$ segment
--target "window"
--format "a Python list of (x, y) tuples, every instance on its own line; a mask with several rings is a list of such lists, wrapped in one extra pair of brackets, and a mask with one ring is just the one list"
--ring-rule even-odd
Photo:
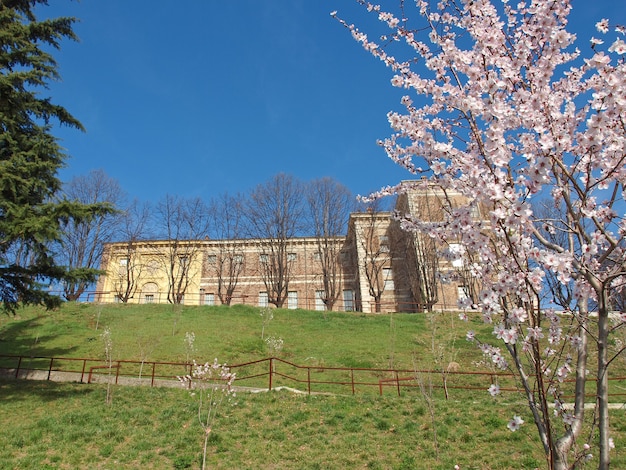
[(324, 291), (322, 290), (316, 290), (315, 293), (315, 310), (321, 311), (326, 310), (326, 306), (323, 300), (324, 298)]
[(391, 250), (389, 250), (389, 246), (388, 237), (385, 235), (380, 235), (379, 238), (380, 252), (383, 253), (387, 253)]
[(127, 273), (129, 261), (128, 257), (124, 257), (119, 259), (119, 266), (118, 270), (119, 274), (125, 276)]
[(384, 290), (394, 290), (395, 287), (392, 275), (392, 269), (390, 268), (383, 268), (382, 271), (383, 278), (384, 284)]
[(214, 293), (205, 293), (204, 296), (204, 305), (213, 306), (215, 305), (215, 297)]
[(452, 266), (456, 268), (463, 267), (464, 264), (463, 255), (465, 251), (463, 245), (456, 243), (451, 243), (448, 249), (450, 256), (452, 260)]
[(288, 300), (287, 298), (288, 304), (288, 309), (297, 309), (298, 307), (298, 295), (297, 291), (289, 291), (288, 294)]
[(268, 305), (268, 293), (266, 292), (259, 292), (259, 296), (258, 305), (260, 307), (267, 307)]
[(181, 269), (185, 269), (188, 267), (189, 259), (187, 256), (180, 256), (179, 258)]
[(313, 257), (314, 261), (321, 261), (322, 255), (321, 257), (321, 252), (318, 251), (313, 254)]
[(217, 260), (217, 255), (213, 254), (211, 254), (207, 256), (207, 262), (210, 264), (216, 264)]
[(260, 253), (259, 258), (260, 263), (265, 264), (268, 262), (268, 255), (266, 254), (261, 254)]
[(457, 286), (457, 296), (460, 301), (468, 299), (469, 296), (467, 286), (461, 285), (462, 286)]
[(288, 261), (291, 262), (296, 261), (297, 257), (297, 254), (295, 253), (288, 253), (287, 258)]
[(235, 264), (243, 264), (244, 259), (243, 255), (237, 254), (239, 255), (234, 255), (233, 260)]
[(153, 303), (160, 298), (155, 296), (157, 296), (159, 291), (157, 283), (149, 282), (142, 287), (140, 300), (142, 298), (144, 303)]
[(347, 289), (343, 291), (343, 293), (344, 311), (349, 312), (354, 311), (354, 294), (352, 290)]

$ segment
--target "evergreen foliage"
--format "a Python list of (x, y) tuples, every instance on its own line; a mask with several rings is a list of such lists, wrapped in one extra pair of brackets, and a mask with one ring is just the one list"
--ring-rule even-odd
[(59, 48), (61, 39), (76, 39), (72, 29), (74, 18), (60, 18), (38, 21), (33, 10), (38, 4), (47, 5), (47, 0), (0, 0), (0, 300), (4, 309), (13, 311), (19, 303), (42, 303), (49, 307), (56, 305), (60, 300), (44, 290), (46, 284), (70, 278), (95, 278), (96, 271), (90, 270), (71, 271), (55, 264), (50, 246), (60, 236), (60, 223), (92, 217), (96, 213), (109, 210), (107, 205), (86, 205), (54, 197), (61, 188), (58, 172), (63, 165), (66, 157), (52, 133), (52, 121), (81, 130), (83, 126), (66, 109), (41, 96), (40, 90), (45, 90), (50, 81), (58, 79), (57, 64), (49, 51)]

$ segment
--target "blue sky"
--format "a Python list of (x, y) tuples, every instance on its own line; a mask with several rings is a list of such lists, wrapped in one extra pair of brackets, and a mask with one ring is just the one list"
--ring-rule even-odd
[[(80, 21), (75, 28), (81, 42), (64, 42), (61, 51), (55, 53), (63, 80), (49, 87), (53, 100), (69, 109), (86, 127), (87, 133), (66, 129), (54, 131), (71, 157), (61, 175), (63, 180), (100, 168), (118, 181), (131, 198), (156, 202), (167, 194), (208, 199), (224, 192), (245, 192), (281, 171), (306, 180), (330, 175), (360, 195), (411, 176), (391, 162), (375, 142), (390, 135), (386, 112), (399, 108), (400, 91), (390, 87), (391, 72), (364, 51), (328, 13), (336, 9), (345, 20), (361, 25), (366, 33), (372, 21), (354, 0), (189, 0), (177, 3), (158, 0), (51, 0), (51, 6), (40, 9), (40, 16), (76, 16)], [(588, 38), (596, 34), (593, 24), (605, 16), (615, 23), (626, 24), (626, 0), (574, 0), (570, 31), (578, 33), (581, 49), (586, 50)], [(385, 4), (396, 5), (398, 0), (388, 0)]]

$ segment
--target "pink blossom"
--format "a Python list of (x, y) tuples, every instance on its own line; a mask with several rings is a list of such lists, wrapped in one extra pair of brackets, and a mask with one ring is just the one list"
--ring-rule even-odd
[(488, 390), (491, 396), (496, 396), (500, 393), (500, 389), (499, 385), (495, 384), (491, 384), (491, 385)]
[(603, 33), (607, 33), (609, 30), (609, 20), (607, 19), (603, 19), (595, 24), (596, 28), (599, 32)]
[(507, 427), (510, 431), (514, 432), (518, 430), (524, 422), (524, 421), (520, 416), (516, 415), (514, 415), (514, 417), (508, 422)]
[[(438, 193), (443, 214), (436, 221), (414, 217), (401, 221), (401, 228), (419, 233), (440, 245), (457, 243), (465, 248), (458, 272), (441, 274), (436, 282), (452, 284), (457, 276), (475, 284), (480, 292), (475, 302), (485, 322), (494, 324), (493, 333), (503, 349), (476, 341), (486, 358), (501, 370), (509, 367), (504, 354), (512, 356), (511, 368), (526, 388), (545, 398), (559, 394), (560, 383), (579, 371), (568, 352), (586, 346), (576, 328), (583, 324), (597, 340), (597, 321), (587, 322), (587, 305), (620, 288), (606, 280), (619, 279), (626, 260), (626, 221), (623, 216), (626, 177), (623, 117), (626, 112), (626, 61), (617, 55), (626, 54), (626, 41), (592, 37), (590, 54), (575, 48), (567, 19), (574, 2), (523, 1), (496, 6), (489, 0), (453, 3), (443, 0), (437, 6), (426, 0), (417, 0), (416, 19), (411, 18), (412, 31), (404, 30), (405, 10), (392, 14), (364, 2), (407, 48), (402, 61), (391, 56), (390, 49), (378, 47), (352, 25), (341, 22), (367, 50), (393, 70), (392, 84), (407, 91), (401, 102), (405, 109), (387, 114), (393, 134), (379, 143), (390, 159), (412, 174), (424, 175), (419, 189)], [(559, 300), (561, 287), (574, 292), (570, 303), (578, 306), (562, 320), (556, 312), (543, 307), (553, 299)], [(531, 401), (539, 429), (551, 426)], [(595, 24), (601, 34), (609, 32), (609, 21), (604, 19)], [(508, 428), (516, 431), (524, 420), (515, 415)], [(382, 189), (377, 195), (397, 193), (401, 184)], [(524, 370), (527, 364), (537, 364), (537, 373)], [(460, 307), (469, 309), (470, 299), (459, 302)], [(554, 288), (545, 296), (547, 279)], [(475, 341), (474, 332), (467, 332), (466, 339)], [(525, 337), (521, 347), (515, 346), (523, 333)], [(616, 32), (624, 34), (626, 29), (617, 26)], [(544, 202), (548, 213), (538, 210)]]
[(623, 40), (619, 39), (618, 39), (607, 49), (611, 52), (614, 52), (621, 55), (625, 53), (626, 53), (626, 44)]

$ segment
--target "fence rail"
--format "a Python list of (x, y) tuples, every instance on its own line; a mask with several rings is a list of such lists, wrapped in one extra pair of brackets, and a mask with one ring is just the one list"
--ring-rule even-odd
[[(237, 374), (236, 386), (271, 390), (280, 387), (295, 388), (309, 393), (352, 393), (372, 391), (383, 395), (386, 390), (393, 390), (399, 397), (403, 391), (423, 387), (445, 390), (446, 398), (451, 390), (477, 390), (486, 391), (492, 383), (498, 383), (502, 392), (518, 392), (518, 388), (513, 373), (488, 371), (459, 371), (329, 367), (321, 365), (300, 365), (273, 357), (228, 366)], [(0, 355), (0, 374), (5, 377), (87, 383), (109, 382), (114, 384), (180, 387), (178, 378), (192, 373), (193, 364), (180, 362), (170, 362), (119, 360), (108, 363), (102, 359), (5, 355)], [(611, 377), (611, 388), (617, 393), (609, 393), (612, 398), (626, 396), (626, 377)], [(594, 382), (590, 380), (589, 396), (595, 396)]]

